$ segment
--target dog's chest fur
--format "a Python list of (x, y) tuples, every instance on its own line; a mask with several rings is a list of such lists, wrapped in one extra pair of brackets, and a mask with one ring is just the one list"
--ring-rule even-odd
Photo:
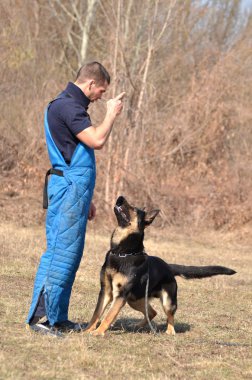
[(140, 285), (141, 277), (146, 276), (147, 266), (147, 257), (145, 254), (141, 255), (133, 255), (126, 257), (121, 257), (108, 253), (105, 263), (103, 268), (105, 277), (110, 283), (112, 288), (113, 293), (121, 294), (126, 297), (130, 296), (135, 287), (139, 287)]

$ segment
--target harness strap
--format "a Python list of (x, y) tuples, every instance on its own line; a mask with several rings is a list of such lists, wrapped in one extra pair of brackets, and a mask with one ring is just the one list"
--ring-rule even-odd
[(63, 177), (64, 175), (63, 171), (57, 169), (51, 168), (46, 172), (45, 179), (45, 180), (43, 192), (43, 208), (46, 209), (48, 208), (48, 190), (47, 192), (48, 184), (48, 176), (53, 174), (56, 175)]

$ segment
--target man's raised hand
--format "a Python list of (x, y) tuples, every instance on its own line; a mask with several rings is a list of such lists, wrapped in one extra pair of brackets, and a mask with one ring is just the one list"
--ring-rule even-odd
[(123, 105), (122, 100), (124, 97), (126, 93), (124, 92), (122, 92), (114, 98), (110, 99), (107, 103), (107, 111), (108, 113), (113, 115), (114, 117), (120, 114), (123, 108)]

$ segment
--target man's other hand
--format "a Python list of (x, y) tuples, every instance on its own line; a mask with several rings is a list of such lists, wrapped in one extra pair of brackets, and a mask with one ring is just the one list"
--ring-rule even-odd
[(91, 203), (88, 216), (88, 220), (93, 220), (95, 218), (96, 214), (96, 208), (93, 202), (91, 202)]

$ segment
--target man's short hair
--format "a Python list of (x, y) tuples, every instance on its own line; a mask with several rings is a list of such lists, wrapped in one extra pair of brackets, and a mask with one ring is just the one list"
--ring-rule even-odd
[(82, 66), (79, 70), (76, 77), (76, 82), (82, 83), (86, 80), (91, 79), (93, 79), (99, 84), (106, 82), (110, 85), (110, 76), (109, 74), (103, 65), (98, 62), (94, 61), (94, 62), (87, 63)]

